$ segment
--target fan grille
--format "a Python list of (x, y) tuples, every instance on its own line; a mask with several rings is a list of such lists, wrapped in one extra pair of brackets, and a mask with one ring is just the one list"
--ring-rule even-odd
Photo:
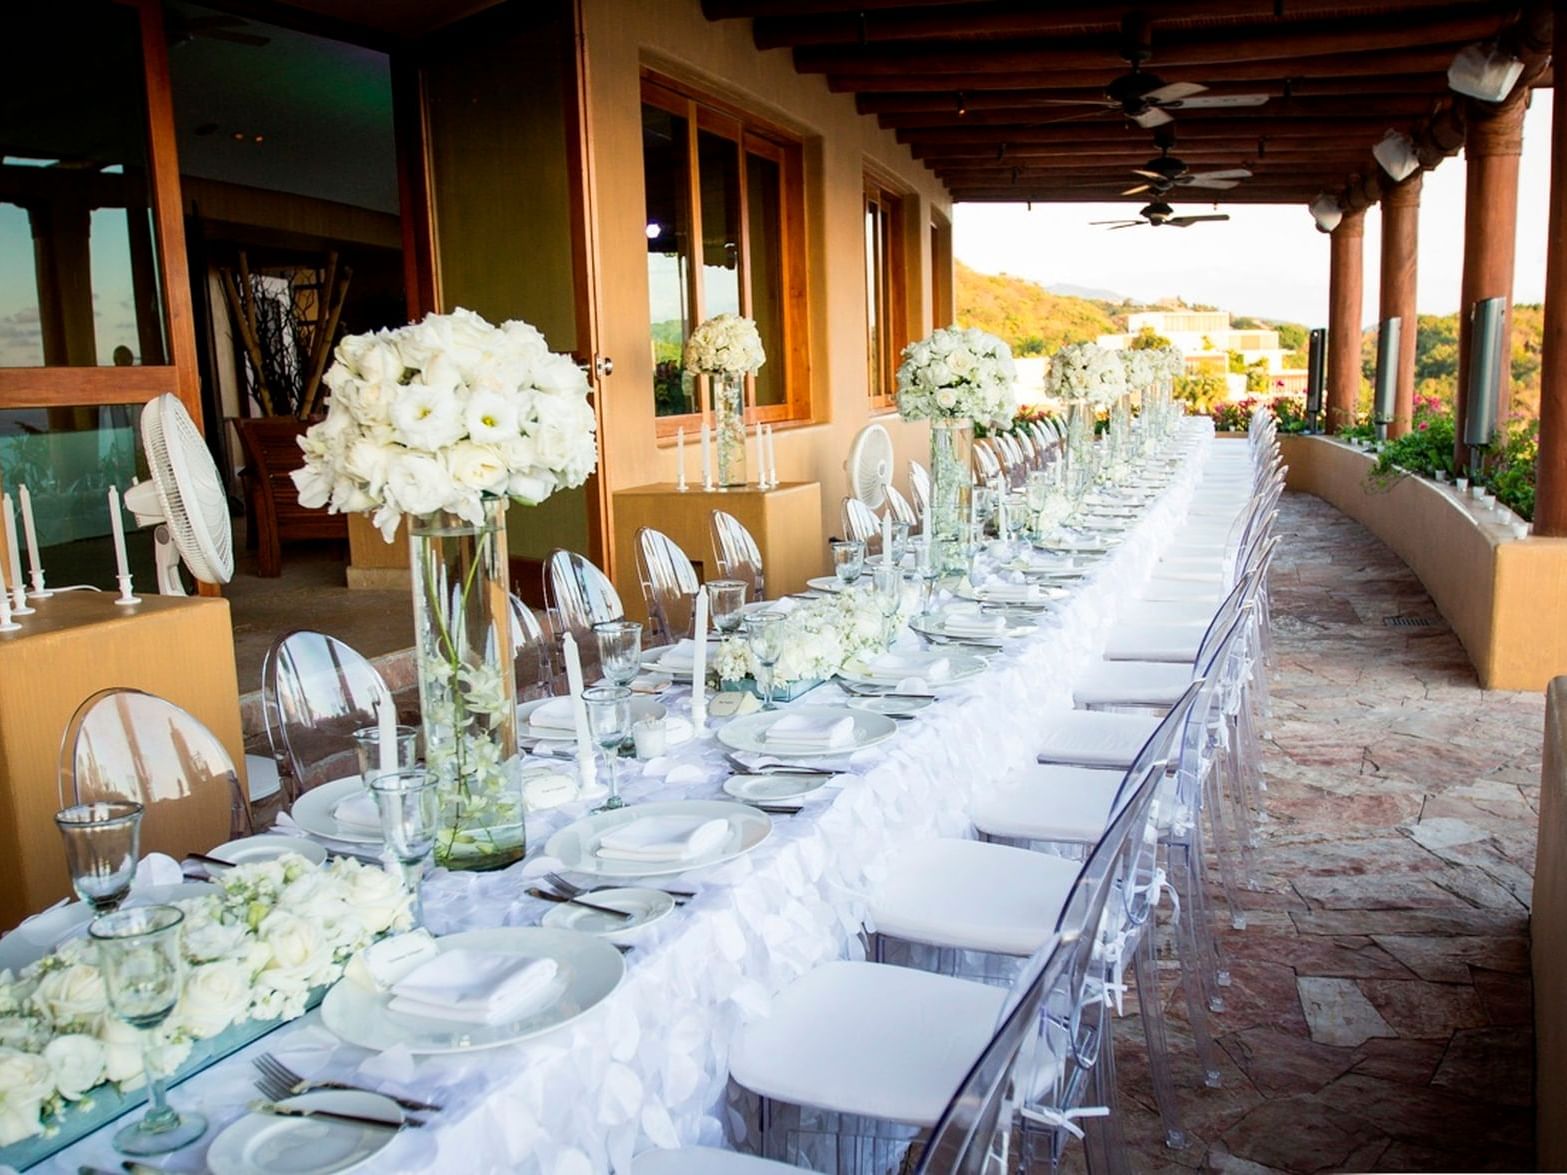
[(887, 501), (886, 488), (892, 477), (894, 453), (890, 435), (884, 427), (874, 423), (861, 430), (852, 445), (849, 462), (849, 474), (853, 496), (875, 511)]
[(201, 434), (178, 398), (166, 393), (147, 404), (142, 421), (142, 438), (151, 476), (172, 540), (193, 576), (201, 581), (221, 584), (231, 580), (233, 572), (232, 533), (229, 521), (227, 496)]

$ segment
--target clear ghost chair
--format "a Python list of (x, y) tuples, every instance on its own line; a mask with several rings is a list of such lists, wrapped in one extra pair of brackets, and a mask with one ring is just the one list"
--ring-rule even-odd
[(711, 515), (711, 534), (716, 566), (723, 578), (740, 580), (751, 585), (748, 602), (763, 601), (766, 597), (762, 555), (754, 538), (745, 526), (734, 516), (724, 511), (715, 509)]
[(841, 507), (842, 521), (846, 538), (866, 543), (866, 554), (879, 554), (881, 545), (880, 524), (874, 511), (864, 503), (854, 498), (844, 497)]
[(548, 695), (553, 694), (554, 668), (550, 639), (531, 608), (514, 594), (510, 597), (512, 625), (511, 629), (517, 697), (518, 702)]
[(647, 527), (638, 529), (636, 537), (636, 560), (639, 579), (648, 611), (653, 644), (668, 644), (692, 634), (695, 595), (700, 585), (694, 566), (683, 550), (663, 532)]
[(908, 524), (912, 532), (917, 526), (918, 518), (915, 511), (909, 502), (890, 482), (886, 487), (887, 503), (886, 509), (890, 511), (894, 520)]
[(339, 639), (313, 630), (294, 630), (276, 639), (263, 664), (263, 706), (267, 731), (284, 793), (290, 803), (314, 787), (354, 774), (358, 768), (353, 732), (377, 722), (376, 702), (390, 692), (380, 673), (363, 655)]
[(143, 691), (119, 688), (99, 691), (83, 702), (72, 716), (62, 740), (58, 784), (61, 807), (111, 800), (130, 800), (144, 806), (140, 845), (142, 852), (163, 852), (178, 859), (193, 851), (204, 851), (227, 839), (251, 835), (253, 827), (248, 798), (226, 748), (202, 722), (174, 703)]
[(930, 476), (927, 470), (920, 462), (911, 459), (909, 463), (909, 480), (911, 499), (922, 526), (928, 513), (931, 490)]
[(975, 441), (973, 447), (973, 461), (977, 484), (995, 486), (1004, 481), (1002, 462), (986, 438)]
[(601, 570), (580, 554), (557, 548), (546, 560), (543, 581), (547, 615), (554, 641), (558, 644), (569, 631), (578, 647), (586, 681), (596, 680), (599, 657), (593, 626), (598, 623), (624, 618), (624, 608), (613, 584)]

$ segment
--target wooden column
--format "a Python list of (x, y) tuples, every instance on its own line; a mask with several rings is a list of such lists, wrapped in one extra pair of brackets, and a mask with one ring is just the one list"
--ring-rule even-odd
[(1364, 212), (1346, 212), (1331, 235), (1328, 345), (1326, 385), (1326, 411), (1328, 432), (1337, 433), (1353, 426), (1361, 382), (1361, 313), (1362, 309)]
[(1423, 174), (1417, 170), (1413, 175), (1385, 190), (1381, 203), (1382, 214), (1379, 319), (1384, 322), (1395, 317), (1402, 320), (1399, 348), (1394, 419), (1389, 432), (1390, 437), (1401, 436), (1410, 431), (1412, 419), (1416, 333), (1417, 326), (1416, 291), (1419, 206)]
[[(1567, 104), (1567, 85), (1558, 85), (1553, 89), (1551, 179), (1547, 242), (1547, 274), (1543, 321), (1543, 344), (1536, 496), (1533, 524), (1535, 534), (1557, 537), (1567, 536), (1567, 206)], [(1556, 61), (1567, 60), (1567, 20), (1557, 20), (1555, 30)]]
[[(1518, 180), (1526, 91), (1496, 107), (1470, 102), (1465, 141), (1466, 175), (1465, 248), (1459, 316), (1459, 363), (1457, 375), (1455, 461), (1461, 469), (1469, 463), (1469, 447), (1462, 442), (1469, 401), (1469, 364), (1472, 345), (1469, 316), (1476, 301), (1499, 296), (1508, 299), (1502, 337), (1509, 340), (1516, 236)], [(1498, 428), (1504, 428), (1509, 413), (1510, 391), (1509, 366), (1504, 357), (1501, 367), (1496, 416)]]

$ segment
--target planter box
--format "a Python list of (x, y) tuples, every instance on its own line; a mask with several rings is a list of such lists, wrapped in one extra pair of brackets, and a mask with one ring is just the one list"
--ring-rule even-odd
[[(793, 701), (821, 684), (822, 679), (809, 679), (774, 688), (773, 695), (774, 701)], [(748, 692), (760, 698), (761, 694), (756, 682), (753, 678), (748, 677), (734, 681), (720, 681), (720, 690), (726, 692)]]

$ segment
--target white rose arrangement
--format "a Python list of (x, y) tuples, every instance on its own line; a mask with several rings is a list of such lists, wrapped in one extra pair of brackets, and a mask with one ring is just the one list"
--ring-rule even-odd
[(705, 320), (693, 331), (686, 344), (684, 355), (684, 365), (687, 372), (695, 374), (738, 376), (756, 373), (765, 362), (765, 352), (754, 320), (731, 313), (723, 313)]
[[(851, 589), (802, 603), (787, 614), (782, 621), (784, 636), (780, 658), (773, 667), (773, 679), (776, 686), (829, 678), (854, 657), (874, 655), (885, 647), (888, 623), (872, 591)], [(756, 676), (756, 664), (744, 636), (724, 638), (713, 663), (720, 680), (733, 682)]]
[(1100, 407), (1108, 406), (1127, 392), (1126, 368), (1116, 353), (1092, 343), (1066, 344), (1052, 356), (1046, 383), (1048, 393), (1061, 400), (1083, 400)]
[[(188, 1058), (195, 1044), (245, 1022), (297, 1017), (306, 1011), (312, 990), (337, 981), (350, 957), (384, 934), (412, 926), (411, 896), (396, 876), (346, 857), (319, 867), (291, 853), (275, 860), (236, 867), (217, 879), (218, 892), (175, 903), (183, 912), (181, 947), (185, 965), (179, 1002), (157, 1033), (153, 1061), (160, 1071), (171, 1074)], [(0, 970), (0, 1148), (43, 1133), (72, 1102), (89, 1109), (94, 1090), (110, 1081), (126, 1092), (144, 1083), (140, 1032), (112, 1015), (91, 941), (79, 936), (15, 974)]]
[(330, 392), (326, 417), (299, 440), (307, 460), (292, 476), (304, 506), (368, 514), (390, 543), (402, 517), (451, 512), (476, 525), (483, 523), (485, 498), (509, 497), (535, 505), (559, 488), (580, 486), (596, 466), (595, 418), (584, 374), (569, 356), (551, 353), (542, 334), (527, 323), (511, 320), (496, 327), (471, 311), (460, 309), (396, 329), (344, 337), (323, 380)]
[(965, 419), (998, 427), (1010, 425), (1016, 414), (1015, 382), (1017, 373), (1010, 350), (1002, 340), (977, 328), (940, 327), (927, 338), (905, 347), (897, 374), (899, 415), (904, 419)]
[(1123, 348), (1118, 353), (1124, 369), (1126, 385), (1129, 391), (1140, 392), (1150, 386), (1158, 376), (1162, 364), (1156, 351), (1130, 348)]

